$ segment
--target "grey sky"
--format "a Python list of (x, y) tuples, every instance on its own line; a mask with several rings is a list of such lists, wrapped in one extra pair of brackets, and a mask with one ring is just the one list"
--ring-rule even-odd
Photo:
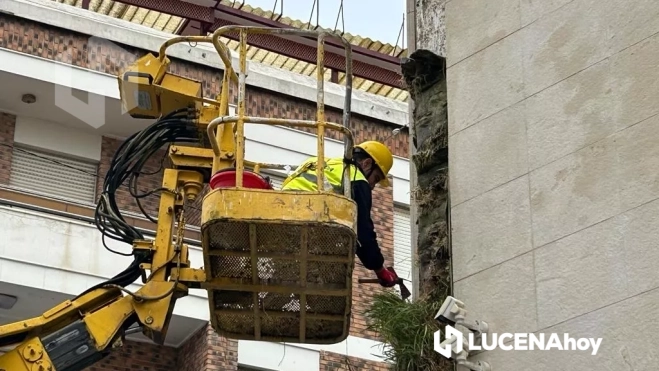
[[(344, 4), (343, 15), (344, 15), (345, 31), (386, 43), (395, 44), (399, 34), (405, 11), (405, 0), (343, 0)], [(276, 13), (279, 13), (280, 5), (282, 1), (284, 5), (283, 15), (305, 22), (309, 21), (314, 0), (283, 0), (278, 0)], [(319, 22), (322, 27), (334, 29), (341, 0), (318, 0), (320, 4)], [(276, 0), (245, 0), (246, 4), (266, 10), (273, 10)], [(312, 24), (316, 23), (315, 9), (311, 22)], [(341, 30), (341, 19), (339, 19), (338, 29)], [(399, 40), (397, 45), (401, 46), (403, 41)]]

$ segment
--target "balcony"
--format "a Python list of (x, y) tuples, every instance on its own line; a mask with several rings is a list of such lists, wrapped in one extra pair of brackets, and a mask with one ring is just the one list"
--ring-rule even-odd
[[(73, 204), (5, 188), (0, 188), (0, 228), (3, 242), (0, 247), (0, 323), (7, 323), (39, 315), (58, 303), (74, 297), (86, 289), (113, 276), (130, 264), (132, 258), (113, 254), (104, 248), (100, 233), (93, 223), (93, 207)], [(207, 307), (207, 296), (205, 290), (191, 290), (190, 295), (178, 300), (165, 344), (178, 347), (191, 335), (207, 323), (209, 317)], [(201, 267), (203, 263), (201, 248), (189, 239), (190, 247), (190, 260), (193, 267)], [(126, 252), (130, 250), (128, 245), (106, 239), (107, 246), (112, 249)], [(133, 225), (146, 225), (147, 221), (136, 218), (128, 218)], [(126, 288), (133, 292), (143, 285), (138, 281)], [(140, 334), (133, 334), (128, 337), (133, 340), (147, 340)], [(153, 236), (153, 232), (145, 229), (145, 235)], [(17, 297), (16, 302), (12, 304), (11, 297)], [(193, 230), (188, 235), (195, 235)]]

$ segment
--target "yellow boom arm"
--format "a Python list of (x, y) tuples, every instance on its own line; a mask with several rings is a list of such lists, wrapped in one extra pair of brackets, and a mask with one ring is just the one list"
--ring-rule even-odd
[[(279, 164), (261, 164), (245, 160), (244, 123), (318, 128), (318, 162), (324, 160), (324, 130), (338, 130), (346, 136), (344, 157), (351, 159), (352, 134), (349, 128), (352, 79), (350, 44), (340, 36), (322, 31), (233, 26), (219, 28), (212, 36), (176, 37), (163, 44), (157, 57), (148, 53), (118, 77), (123, 109), (133, 117), (158, 120), (150, 129), (128, 139), (122, 155), (115, 156), (115, 164), (129, 165), (127, 158), (139, 152), (143, 143), (150, 143), (175, 130), (197, 133), (202, 146), (182, 146), (179, 139), (171, 137), (169, 151), (172, 167), (164, 170), (159, 204), (156, 235), (153, 240), (146, 239), (124, 222), (112, 201), (114, 190), (127, 178), (116, 174), (106, 177), (106, 189), (99, 202), (97, 218), (108, 220), (104, 227), (121, 225), (121, 240), (132, 244), (134, 261), (124, 272), (49, 310), (38, 317), (0, 326), (0, 346), (15, 347), (0, 357), (0, 371), (79, 371), (95, 363), (121, 344), (126, 333), (138, 329), (157, 344), (163, 344), (177, 299), (187, 295), (190, 288), (208, 290), (212, 326), (225, 336), (244, 339), (328, 343), (340, 342), (347, 337), (351, 302), (351, 281), (356, 222), (355, 204), (350, 198), (349, 176), (345, 176), (342, 194), (326, 194), (322, 191), (307, 194), (244, 188), (243, 184), (246, 167), (258, 175), (260, 168), (285, 168)], [(251, 117), (245, 116), (246, 43), (248, 33), (270, 33), (318, 37), (318, 106), (316, 121)], [(203, 97), (201, 82), (168, 73), (167, 47), (180, 42), (212, 43), (225, 65), (221, 94), (216, 101)], [(324, 39), (331, 36), (342, 40), (346, 50), (346, 98), (342, 125), (326, 122), (324, 108)], [(215, 173), (235, 168), (235, 183), (232, 187), (212, 190), (203, 200), (202, 225), (204, 269), (190, 268), (187, 245), (183, 243), (185, 206), (201, 197), (201, 191)], [(283, 255), (262, 246), (274, 243), (261, 236), (263, 228), (275, 228), (276, 234), (296, 237), (291, 244), (297, 249)], [(234, 71), (228, 48), (220, 42), (220, 36), (237, 31), (240, 36), (240, 74)], [(295, 300), (299, 309), (288, 313), (273, 309), (260, 298), (279, 296)], [(265, 279), (258, 265), (265, 260), (281, 271), (295, 261), (297, 268), (280, 282), (271, 271)], [(240, 278), (220, 271), (231, 259), (247, 259)], [(227, 116), (231, 84), (238, 86), (237, 116)], [(228, 323), (246, 314), (251, 327), (241, 333)], [(136, 293), (124, 288), (141, 276), (144, 284)], [(319, 190), (323, 189), (324, 173), (319, 165), (317, 175)], [(293, 325), (285, 334), (272, 332), (284, 328), (277, 320)], [(239, 247), (235, 241), (241, 238), (246, 242)], [(144, 158), (135, 155), (137, 163)], [(237, 304), (245, 298), (248, 304)]]

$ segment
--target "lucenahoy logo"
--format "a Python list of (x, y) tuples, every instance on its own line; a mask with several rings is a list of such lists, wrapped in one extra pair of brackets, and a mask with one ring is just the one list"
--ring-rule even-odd
[[(493, 350), (498, 347), (504, 351), (517, 350), (549, 350), (553, 349), (564, 350), (578, 350), (585, 351), (592, 348), (591, 355), (596, 355), (602, 342), (602, 338), (580, 338), (576, 339), (571, 337), (567, 333), (563, 335), (563, 339), (556, 333), (548, 334), (520, 333), (513, 333), (494, 334), (484, 333), (480, 335), (481, 339), (480, 344), (477, 344), (476, 338), (476, 334), (470, 332), (468, 335), (468, 343), (469, 351), (482, 350)], [(455, 353), (461, 353), (464, 347), (464, 333), (447, 324), (445, 328), (446, 340), (455, 337), (455, 341), (449, 344), (441, 345), (440, 331), (434, 332), (434, 350), (446, 358), (451, 358), (452, 346), (455, 342)]]

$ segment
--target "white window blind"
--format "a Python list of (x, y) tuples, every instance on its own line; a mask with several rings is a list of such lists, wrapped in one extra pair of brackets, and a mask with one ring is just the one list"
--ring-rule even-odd
[(16, 146), (13, 151), (9, 185), (15, 188), (33, 192), (55, 198), (89, 204), (95, 202), (97, 164), (90, 161), (84, 161), (31, 148), (24, 148)]
[[(394, 268), (399, 277), (409, 280), (412, 280), (412, 265), (413, 263), (411, 247), (411, 238), (410, 215), (409, 210), (395, 206), (394, 211)], [(406, 282), (406, 285), (411, 289), (410, 284)]]
[(278, 174), (274, 174), (271, 172), (262, 172), (262, 175), (270, 178), (272, 185), (275, 190), (280, 190), (285, 179), (286, 178), (282, 175)]

